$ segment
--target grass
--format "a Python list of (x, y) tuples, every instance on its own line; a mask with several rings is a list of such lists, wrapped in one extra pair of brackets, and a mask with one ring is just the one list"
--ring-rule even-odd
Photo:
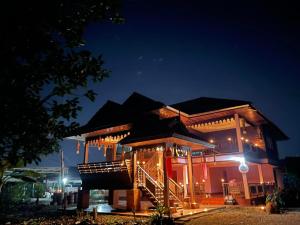
[(300, 224), (300, 211), (287, 211), (281, 214), (273, 214), (269, 215), (258, 207), (231, 207), (233, 208), (228, 208), (215, 212), (200, 215), (199, 218), (194, 219), (186, 223), (188, 225), (196, 225), (200, 224), (211, 225), (244, 225), (242, 224), (249, 225), (293, 225)]

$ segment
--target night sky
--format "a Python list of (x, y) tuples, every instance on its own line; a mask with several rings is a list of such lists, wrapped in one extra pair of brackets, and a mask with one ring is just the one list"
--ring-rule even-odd
[[(87, 43), (85, 47), (97, 55), (102, 53), (106, 68), (111, 69), (112, 73), (110, 77), (100, 84), (92, 86), (99, 95), (95, 102), (83, 102), (84, 109), (80, 114), (78, 119), (81, 124), (86, 123), (97, 110), (109, 99), (121, 103), (134, 91), (168, 104), (204, 96), (209, 97), (240, 99), (252, 101), (254, 105), (285, 132), (289, 136), (290, 140), (279, 143), (280, 157), (295, 155), (300, 155), (300, 134), (299, 130), (300, 100), (300, 60), (300, 20), (299, 7), (283, 0), (281, 5), (274, 3), (270, 4), (259, 1), (210, 1), (204, 4), (199, 1), (154, 1), (128, 0), (124, 2), (123, 14), (126, 20), (125, 24), (95, 23), (86, 28), (85, 37)], [(82, 150), (80, 155), (75, 154), (75, 141), (65, 141), (61, 144), (65, 152), (65, 165), (75, 165), (83, 161)], [(59, 158), (57, 154), (53, 154), (42, 161), (41, 166), (59, 166)], [(95, 161), (99, 161), (101, 153), (92, 148), (91, 152)]]

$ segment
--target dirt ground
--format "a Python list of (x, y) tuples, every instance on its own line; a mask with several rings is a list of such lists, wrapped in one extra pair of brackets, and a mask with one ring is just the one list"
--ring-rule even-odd
[(200, 224), (207, 225), (267, 225), (300, 225), (300, 209), (296, 210), (288, 210), (281, 214), (273, 214), (269, 215), (258, 207), (254, 208), (246, 207), (248, 208), (228, 208), (218, 211), (205, 214), (199, 215), (199, 218), (194, 219), (186, 223), (188, 225), (196, 225)]

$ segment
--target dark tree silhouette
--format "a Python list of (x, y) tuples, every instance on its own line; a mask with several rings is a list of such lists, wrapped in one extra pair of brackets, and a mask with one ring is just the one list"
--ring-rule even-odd
[[(41, 156), (58, 150), (60, 140), (79, 125), (75, 120), (80, 109), (80, 98), (84, 96), (93, 101), (96, 93), (88, 89), (88, 82), (99, 82), (108, 76), (110, 72), (104, 68), (101, 56), (93, 56), (89, 51), (81, 50), (84, 44), (83, 35), (84, 29), (88, 23), (95, 21), (122, 23), (123, 19), (119, 15), (120, 1), (116, 0), (55, 0), (35, 1), (31, 0), (25, 1), (10, 0), (0, 6), (0, 22), (1, 26), (0, 39), (1, 50), (0, 83), (0, 178), (2, 178), (4, 169), (26, 163), (39, 162)], [(2, 183), (0, 180), (0, 191)]]

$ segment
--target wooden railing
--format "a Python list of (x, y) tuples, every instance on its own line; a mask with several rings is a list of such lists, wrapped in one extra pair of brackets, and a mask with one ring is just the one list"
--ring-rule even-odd
[(164, 189), (162, 185), (151, 177), (139, 164), (137, 167), (137, 180), (138, 186), (143, 188), (147, 190), (147, 191), (159, 204), (163, 204), (163, 197), (162, 199)]
[[(262, 183), (264, 184), (258, 183), (248, 183), (248, 186), (251, 199), (252, 198), (261, 197), (265, 195), (269, 192), (272, 192), (274, 188), (274, 184), (268, 183)], [(227, 183), (223, 183), (223, 192), (224, 196), (231, 195), (235, 195), (244, 196), (244, 186), (242, 182), (237, 182), (239, 183), (232, 183), (234, 184)]]
[(101, 162), (95, 163), (79, 164), (78, 166), (78, 170), (80, 174), (84, 174), (103, 173), (117, 172), (128, 171), (130, 175), (131, 169), (130, 170), (131, 164), (130, 160), (127, 160), (123, 161), (119, 161)]
[(142, 167), (150, 176), (156, 180), (158, 180), (162, 182), (161, 178), (158, 176), (160, 176), (159, 172), (161, 172), (157, 169), (159, 169), (158, 165), (159, 161), (159, 157), (157, 153), (153, 153), (155, 154), (148, 160), (147, 161)]
[(244, 195), (244, 188), (243, 183), (239, 182), (235, 182), (237, 183), (222, 183), (223, 191), (224, 196), (233, 195), (238, 196), (236, 195), (240, 196)]
[(169, 189), (170, 193), (174, 199), (180, 203), (182, 203), (184, 199), (184, 189), (172, 179), (170, 178), (168, 178), (169, 185)]

